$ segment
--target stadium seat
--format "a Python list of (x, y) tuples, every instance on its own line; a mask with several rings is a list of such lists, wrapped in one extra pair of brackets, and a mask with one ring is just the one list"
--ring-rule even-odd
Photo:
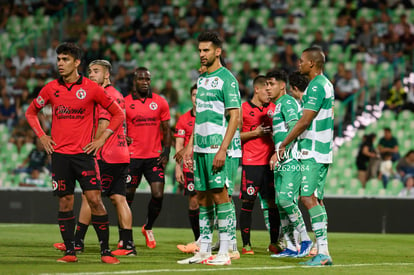
[(385, 191), (383, 188), (383, 184), (381, 180), (375, 178), (368, 180), (368, 182), (366, 184), (365, 191), (365, 195), (370, 196), (380, 196), (385, 195)]
[(404, 187), (404, 184), (398, 179), (394, 179), (390, 181), (389, 181), (386, 188), (386, 194), (390, 196), (397, 196)]
[(363, 195), (364, 193), (361, 182), (358, 179), (354, 178), (344, 185), (344, 195), (359, 196)]

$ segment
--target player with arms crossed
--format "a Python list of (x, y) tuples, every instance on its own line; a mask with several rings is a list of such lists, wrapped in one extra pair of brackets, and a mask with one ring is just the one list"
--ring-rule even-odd
[[(192, 257), (179, 261), (179, 264), (205, 263), (211, 265), (227, 265), (231, 263), (228, 252), (231, 242), (235, 235), (234, 211), (227, 192), (226, 182), (228, 171), (226, 167), (228, 159), (227, 152), (238, 127), (241, 101), (237, 81), (230, 71), (221, 65), (220, 58), (222, 50), (222, 40), (215, 32), (202, 32), (198, 38), (198, 45), (201, 64), (207, 66), (207, 71), (200, 76), (197, 83), (196, 112), (196, 117), (193, 135), (183, 153), (185, 163), (194, 169), (195, 188), (198, 193), (198, 199), (200, 206), (199, 220), (200, 224), (200, 250)], [(217, 210), (219, 230), (220, 246), (217, 256), (211, 256), (211, 251), (215, 206)], [(177, 161), (181, 161), (181, 151), (176, 156)], [(194, 163), (192, 163), (191, 156), (194, 148)]]
[[(121, 248), (112, 252), (113, 255), (136, 255), (135, 246), (133, 242), (132, 225), (132, 214), (125, 197), (126, 191), (126, 179), (129, 160), (129, 153), (125, 137), (125, 128), (123, 124), (114, 134), (110, 136), (100, 151), (98, 152), (97, 157), (101, 175), (102, 195), (107, 196), (110, 198), (117, 211), (119, 223), (119, 239), (123, 242)], [(125, 107), (124, 97), (111, 85), (110, 79), (111, 65), (109, 61), (103, 60), (94, 60), (89, 64), (88, 69), (89, 78), (101, 86), (105, 88), (105, 90), (120, 106), (124, 111)], [(82, 195), (82, 202), (75, 237), (75, 250), (84, 250), (84, 239), (90, 222), (91, 216), (90, 208), (84, 195)], [(102, 106), (98, 105), (98, 115), (99, 119), (96, 137), (100, 136), (111, 120), (111, 115)], [(54, 246), (61, 250), (65, 250), (63, 243), (58, 243)]]
[[(141, 229), (142, 234), (145, 236), (147, 248), (156, 248), (156, 242), (153, 234), (152, 227), (162, 208), (164, 189), (164, 170), (169, 158), (171, 142), (171, 133), (169, 125), (170, 115), (168, 103), (165, 99), (151, 91), (151, 74), (147, 68), (141, 66), (135, 70), (133, 91), (125, 98), (127, 129), (127, 137), (131, 142), (129, 146), (131, 160), (129, 168), (129, 172), (127, 184), (127, 202), (131, 207), (135, 194), (136, 190), (140, 183), (143, 174), (150, 185), (151, 191), (151, 199), (148, 205), (146, 222)], [(164, 148), (162, 148), (161, 139), (161, 135), (163, 135), (163, 140)]]
[(271, 134), (272, 117), (275, 105), (270, 100), (266, 87), (266, 76), (260, 75), (253, 80), (254, 94), (252, 99), (242, 104), (242, 123), (241, 127), (242, 155), (242, 180), (240, 194), (242, 200), (242, 204), (240, 214), (240, 227), (243, 244), (242, 254), (254, 254), (250, 241), (250, 232), (252, 217), (252, 211), (256, 197), (260, 193), (262, 199), (267, 202), (270, 227), (270, 232), (271, 244), (268, 249), (274, 253), (281, 252), (277, 250), (277, 242), (279, 234), (280, 221), (278, 210), (275, 204), (275, 192), (273, 179), (273, 175), (268, 165), (271, 156), (274, 150), (274, 146)]
[[(185, 245), (177, 245), (177, 248), (181, 251), (187, 253), (193, 253), (199, 251), (199, 245), (196, 243), (200, 236), (199, 219), (199, 206), (194, 184), (194, 174), (185, 166), (183, 167), (182, 163), (177, 162), (175, 170), (177, 181), (184, 186), (184, 195), (188, 195), (189, 207), (188, 214), (195, 241)], [(180, 117), (176, 125), (175, 134), (176, 142), (175, 140), (176, 148), (176, 152), (181, 151), (188, 143), (193, 131), (195, 121), (196, 107), (195, 103), (197, 91), (197, 85), (193, 85), (190, 90), (192, 104), (193, 108)]]
[[(50, 82), (42, 88), (38, 96), (30, 105), (26, 113), (26, 118), (36, 134), (40, 139), (47, 153), (52, 154), (52, 173), (54, 192), (59, 198), (59, 206), (58, 219), (60, 230), (66, 249), (64, 257), (60, 258), (57, 262), (76, 262), (77, 258), (75, 254), (74, 243), (75, 217), (73, 211), (75, 181), (78, 180), (91, 209), (91, 220), (98, 237), (101, 249), (101, 260), (105, 263), (116, 264), (120, 261), (114, 257), (109, 249), (109, 227), (108, 216), (101, 198), (101, 185), (97, 161), (94, 155), (103, 146), (105, 142), (117, 129), (121, 125), (125, 118), (121, 108), (98, 84), (78, 74), (78, 67), (81, 63), (82, 51), (77, 45), (70, 43), (62, 43), (57, 48), (57, 65), (61, 78)], [(111, 122), (99, 137), (93, 140), (96, 128), (95, 114), (97, 103), (109, 111), (112, 117)], [(37, 115), (46, 104), (51, 104), (53, 110), (51, 136), (46, 135), (40, 125)]]
[(299, 136), (299, 147), (302, 166), (307, 169), (302, 170), (302, 178), (300, 194), (301, 200), (310, 213), (312, 228), (316, 236), (318, 254), (308, 261), (302, 264), (313, 266), (332, 265), (332, 260), (330, 256), (328, 248), (327, 227), (327, 214), (323, 202), (324, 187), (329, 165), (332, 161), (333, 135), (334, 116), (333, 112), (334, 102), (334, 92), (332, 83), (323, 75), (323, 69), (325, 62), (325, 57), (322, 51), (317, 47), (311, 47), (304, 50), (299, 61), (299, 71), (310, 79), (309, 84), (303, 96), (303, 114), (296, 124), (281, 144), (278, 151), (278, 158), (282, 160), (285, 153), (286, 147)]
[[(312, 242), (307, 233), (305, 224), (302, 215), (298, 206), (298, 199), (301, 181), (301, 171), (302, 167), (297, 157), (297, 144), (295, 141), (289, 144), (284, 161), (278, 161), (276, 153), (280, 144), (299, 119), (301, 107), (297, 101), (291, 96), (286, 94), (287, 76), (285, 72), (281, 70), (277, 70), (267, 73), (267, 89), (271, 98), (275, 103), (275, 110), (273, 116), (273, 139), (275, 146), (275, 152), (270, 159), (270, 167), (274, 172), (274, 181), (276, 193), (276, 202), (279, 210), (283, 233), (287, 242), (287, 246), (281, 253), (270, 255), (273, 257), (304, 257), (308, 255), (312, 246)], [(301, 239), (300, 251), (297, 251), (296, 242), (294, 235), (295, 228), (299, 232)]]

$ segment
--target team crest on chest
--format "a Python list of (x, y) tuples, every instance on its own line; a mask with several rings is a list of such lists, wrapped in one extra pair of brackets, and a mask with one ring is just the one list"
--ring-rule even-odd
[(267, 114), (269, 118), (272, 118), (273, 117), (273, 113), (272, 110), (268, 110)]
[(76, 96), (77, 98), (82, 100), (83, 99), (86, 97), (86, 92), (85, 90), (81, 88), (82, 89), (77, 90), (76, 92)]
[(158, 107), (158, 105), (154, 102), (153, 102), (149, 104), (149, 108), (152, 110), (156, 110)]
[(214, 88), (218, 86), (218, 78), (217, 77), (212, 81), (211, 86), (213, 88)]

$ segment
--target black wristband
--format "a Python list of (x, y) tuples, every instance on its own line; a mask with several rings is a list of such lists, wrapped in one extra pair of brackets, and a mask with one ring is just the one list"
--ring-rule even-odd
[(162, 153), (161, 152), (161, 156), (165, 156), (165, 157), (169, 158), (170, 152), (170, 147), (164, 147), (164, 149)]

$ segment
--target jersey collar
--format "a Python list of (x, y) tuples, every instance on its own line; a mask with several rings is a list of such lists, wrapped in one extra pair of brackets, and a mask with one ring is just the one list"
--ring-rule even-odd
[(83, 76), (80, 72), (79, 74), (80, 76), (77, 81), (71, 84), (70, 87), (67, 87), (66, 83), (64, 82), (63, 77), (59, 77), (58, 80), (58, 82), (59, 84), (64, 86), (70, 91), (74, 85), (78, 85), (82, 84), (83, 78)]
[(261, 107), (257, 106), (250, 100), (249, 99), (248, 103), (252, 108), (256, 108), (260, 110), (261, 111), (263, 111), (263, 108), (265, 108), (270, 104), (268, 103), (263, 104), (263, 106)]

